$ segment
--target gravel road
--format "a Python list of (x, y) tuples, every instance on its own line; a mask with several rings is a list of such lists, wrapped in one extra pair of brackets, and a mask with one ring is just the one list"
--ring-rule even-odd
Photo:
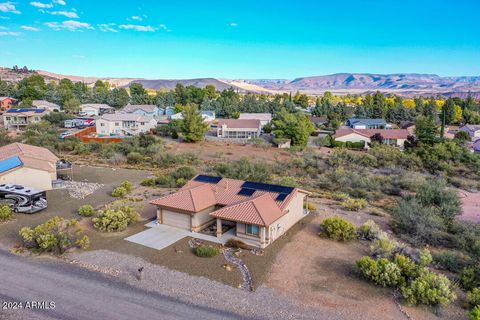
[[(100, 270), (107, 267), (120, 270), (116, 277), (96, 272), (70, 264), (39, 258), (27, 258), (14, 255), (0, 249), (0, 301), (22, 302), (33, 301), (55, 301), (55, 308), (48, 310), (0, 310), (0, 319), (128, 319), (298, 319), (333, 319), (327, 315), (321, 315), (314, 311), (295, 306), (265, 288), (253, 293), (240, 290), (203, 278), (195, 277), (150, 264), (140, 259), (107, 251), (96, 251), (83, 253), (75, 257), (84, 267), (96, 263), (105, 264), (96, 267)], [(143, 281), (136, 280), (136, 270), (140, 265), (145, 268)]]

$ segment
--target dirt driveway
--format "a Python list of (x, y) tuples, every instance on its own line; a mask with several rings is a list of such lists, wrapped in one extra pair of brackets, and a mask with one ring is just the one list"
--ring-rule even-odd
[(25, 214), (15, 214), (15, 220), (0, 225), (0, 244), (10, 248), (21, 240), (18, 234), (19, 230), (25, 226), (36, 226), (55, 216), (61, 216), (69, 219), (74, 218), (79, 218), (77, 211), (80, 206), (86, 204), (90, 204), (95, 207), (103, 205), (113, 200), (110, 194), (114, 187), (118, 186), (122, 181), (127, 180), (137, 184), (151, 174), (147, 171), (121, 169), (103, 168), (84, 166), (74, 166), (74, 181), (97, 183), (104, 185), (92, 194), (83, 199), (75, 199), (69, 196), (68, 190), (62, 189), (47, 192), (48, 208), (40, 212), (31, 215)]
[[(297, 233), (292, 239), (280, 252), (277, 257), (265, 285), (287, 296), (295, 298), (305, 305), (316, 307), (326, 312), (333, 312), (346, 319), (406, 319), (405, 315), (401, 313), (392, 298), (393, 294), (391, 290), (372, 285), (360, 278), (355, 271), (355, 262), (363, 256), (369, 254), (369, 244), (358, 241), (346, 244), (318, 237), (319, 224), (328, 215), (333, 214), (324, 212), (310, 222), (309, 225)], [(442, 312), (442, 316), (438, 317), (428, 307), (404, 307), (414, 319), (465, 319), (465, 311), (456, 305), (450, 307)], [(336, 212), (358, 225), (367, 219), (373, 219), (370, 215), (359, 213), (345, 213)]]
[(459, 195), (462, 201), (462, 206), (463, 212), (459, 219), (468, 221), (472, 221), (480, 224), (480, 192), (474, 193), (468, 192), (463, 190), (459, 190)]

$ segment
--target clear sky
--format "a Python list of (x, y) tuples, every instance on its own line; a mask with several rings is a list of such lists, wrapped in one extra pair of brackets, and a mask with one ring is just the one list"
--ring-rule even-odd
[(184, 0), (129, 0), (13, 0), (5, 2), (0, 1), (0, 66), (20, 65), (59, 73), (92, 76), (167, 78), (174, 79), (200, 77), (243, 78), (290, 78), (346, 72), (391, 73), (435, 73), (443, 76), (480, 75), (480, 0), (367, 0), (317, 1), (247, 0), (239, 1), (217, 0), (204, 1)]

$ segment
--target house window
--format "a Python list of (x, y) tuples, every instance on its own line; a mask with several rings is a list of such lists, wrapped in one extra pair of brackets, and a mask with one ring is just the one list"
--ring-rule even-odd
[(141, 122), (140, 125), (143, 126), (145, 125), (145, 122)]
[(115, 126), (119, 126), (119, 122), (115, 122)]
[(12, 119), (10, 117), (6, 117), (6, 120), (9, 121)]
[(105, 123), (100, 123), (100, 126), (103, 127), (105, 126)]
[(246, 224), (246, 232), (247, 234), (256, 235), (258, 236), (259, 234), (259, 229), (258, 225), (250, 224)]

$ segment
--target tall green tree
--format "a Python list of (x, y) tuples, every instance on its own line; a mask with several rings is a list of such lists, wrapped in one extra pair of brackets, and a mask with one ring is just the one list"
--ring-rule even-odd
[(415, 123), (415, 134), (418, 140), (424, 144), (433, 145), (437, 137), (437, 129), (435, 119), (433, 116), (418, 116)]
[(208, 130), (209, 125), (204, 122), (201, 114), (196, 105), (188, 105), (183, 108), (183, 118), (180, 122), (180, 130), (186, 142), (194, 142), (203, 141), (204, 137)]
[(24, 99), (39, 100), (43, 99), (47, 90), (47, 86), (44, 79), (41, 75), (35, 74), (21, 80), (17, 86), (17, 94), (20, 99)]
[(272, 121), (274, 129), (274, 133), (276, 137), (281, 138), (286, 138), (291, 139), (292, 145), (298, 146), (303, 148), (307, 145), (309, 137), (315, 130), (315, 126), (314, 125), (308, 116), (301, 112), (295, 113), (290, 113), (285, 109), (281, 109), (276, 115)]
[(109, 100), (109, 105), (117, 109), (123, 108), (123, 107), (127, 105), (130, 99), (130, 97), (126, 89), (124, 88), (115, 88), (110, 91)]

